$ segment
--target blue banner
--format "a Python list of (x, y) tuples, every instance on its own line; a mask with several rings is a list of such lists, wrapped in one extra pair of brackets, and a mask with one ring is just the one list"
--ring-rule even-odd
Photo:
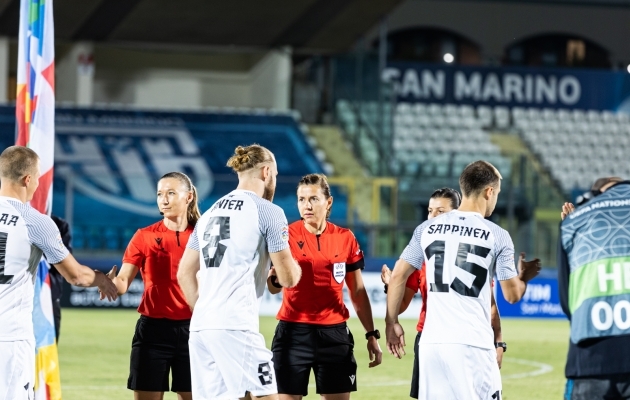
[(518, 317), (541, 318), (566, 318), (561, 308), (559, 299), (558, 286), (558, 281), (554, 278), (539, 278), (534, 279), (528, 283), (527, 290), (521, 301), (515, 304), (511, 304), (506, 301), (501, 290), (500, 284), (496, 285), (497, 289), (496, 300), (501, 317)]
[(455, 66), (406, 62), (393, 62), (388, 64), (382, 75), (383, 80), (392, 84), (399, 101), (518, 107), (622, 111), (630, 113), (630, 75), (626, 72), (617, 72), (601, 70), (543, 68), (509, 67)]
[[(97, 249), (116, 250), (124, 248), (136, 229), (149, 225), (161, 219), (156, 201), (156, 183), (163, 174), (172, 171), (182, 171), (189, 175), (197, 189), (201, 211), (205, 211), (220, 197), (235, 189), (238, 183), (237, 175), (225, 165), (237, 146), (258, 143), (268, 148), (275, 154), (278, 167), (277, 186), (273, 202), (282, 207), (290, 223), (299, 219), (296, 196), (297, 183), (302, 176), (310, 173), (323, 172), (323, 168), (293, 115), (287, 112), (183, 112), (58, 108), (56, 112), (56, 128), (53, 214), (68, 218), (67, 209), (72, 209), (74, 247), (80, 249)], [(13, 144), (15, 133), (15, 108), (0, 106), (0, 144), (4, 148)], [(346, 196), (333, 186), (335, 201), (331, 216), (332, 222), (345, 223), (347, 212)]]

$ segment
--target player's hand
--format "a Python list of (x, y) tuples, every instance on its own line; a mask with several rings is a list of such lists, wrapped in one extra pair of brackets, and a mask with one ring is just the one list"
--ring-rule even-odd
[(532, 279), (536, 277), (539, 273), (541, 269), (541, 263), (539, 259), (534, 259), (530, 261), (525, 261), (525, 254), (523, 251), (520, 255), (518, 263), (519, 277), (523, 282), (528, 282)]
[(272, 277), (273, 276), (277, 276), (276, 272), (274, 267), (271, 267), (268, 274), (268, 278)]
[(574, 211), (575, 211), (575, 206), (571, 203), (565, 202), (562, 207), (561, 218), (563, 220), (571, 213)]
[(110, 280), (112, 280), (116, 277), (117, 267), (115, 264), (113, 267), (106, 275)]
[(503, 352), (504, 354), (503, 347), (497, 347), (496, 350), (497, 353), (496, 358), (498, 365), (498, 366), (500, 370), (502, 366)]
[(382, 361), (382, 351), (379, 344), (377, 339), (374, 336), (368, 337), (367, 346), (370, 361), (369, 368), (371, 368), (380, 365)]
[[(99, 271), (95, 271), (98, 281), (98, 288), (100, 295), (100, 299), (102, 300), (106, 298), (111, 301), (116, 300), (118, 296), (117, 292), (117, 288), (110, 278), (106, 275)], [(116, 270), (112, 269), (111, 273)]]
[(395, 323), (387, 323), (386, 328), (386, 334), (387, 348), (390, 354), (400, 359), (406, 354), (404, 348), (405, 344), (404, 335), (404, 330), (400, 324), (397, 322)]
[(382, 267), (381, 274), (381, 279), (383, 284), (388, 285), (391, 277), (392, 272), (385, 263)]

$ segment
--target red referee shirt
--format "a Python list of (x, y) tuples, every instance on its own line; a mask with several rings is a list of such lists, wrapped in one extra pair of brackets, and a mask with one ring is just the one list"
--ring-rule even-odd
[(424, 324), (426, 318), (427, 302), (427, 294), (426, 271), (426, 267), (424, 264), (420, 270), (415, 270), (409, 277), (406, 283), (406, 286), (416, 292), (420, 291), (423, 301), (420, 314), (418, 323), (416, 328), (418, 332), (422, 332)]
[(277, 315), (277, 319), (290, 322), (306, 323), (322, 325), (330, 325), (345, 322), (349, 317), (349, 313), (343, 301), (343, 286), (346, 272), (351, 272), (364, 267), (363, 254), (352, 232), (328, 222), (323, 234), (317, 235), (308, 232), (301, 220), (289, 225), (289, 243), (292, 254), (302, 269), (302, 276), (297, 286), (293, 288), (283, 288), (283, 294), (282, 305)]
[(138, 312), (146, 316), (154, 318), (166, 318), (174, 320), (180, 320), (191, 319), (192, 314), (177, 281), (177, 269), (190, 235), (195, 228), (189, 225), (185, 231), (177, 232), (170, 230), (164, 225), (163, 220), (152, 225), (138, 230), (129, 243), (123, 257), (123, 263), (129, 263), (139, 267), (144, 283), (144, 290)]

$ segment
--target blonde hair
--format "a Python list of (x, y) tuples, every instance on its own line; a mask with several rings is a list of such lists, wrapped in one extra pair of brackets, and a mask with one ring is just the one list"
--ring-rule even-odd
[(266, 162), (273, 162), (273, 154), (266, 148), (257, 144), (253, 144), (244, 147), (239, 145), (235, 149), (234, 155), (228, 160), (226, 165), (231, 168), (235, 173), (241, 173), (254, 168), (260, 164)]
[(193, 195), (193, 200), (189, 203), (187, 211), (187, 218), (188, 222), (191, 226), (195, 226), (201, 215), (198, 204), (198, 198), (197, 191), (190, 178), (185, 174), (181, 172), (169, 172), (161, 177), (159, 181), (163, 179), (169, 178), (173, 178), (178, 180), (185, 185), (188, 191), (192, 191)]
[(35, 151), (29, 148), (22, 146), (9, 146), (0, 155), (0, 176), (14, 182), (18, 182), (22, 178), (27, 175), (33, 173), (39, 157)]

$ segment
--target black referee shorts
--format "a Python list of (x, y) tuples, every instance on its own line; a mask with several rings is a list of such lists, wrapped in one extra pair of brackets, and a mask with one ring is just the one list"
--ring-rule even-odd
[(300, 395), (307, 396), (310, 371), (313, 369), (316, 382), (316, 393), (321, 394), (329, 394), (353, 392), (357, 390), (356, 372), (357, 366), (353, 353), (354, 343), (353, 337), (346, 323), (331, 325), (315, 325), (280, 321), (276, 329), (272, 345), (273, 359), (278, 390), (280, 394)]
[(410, 397), (413, 398), (418, 399), (419, 395), (419, 343), (421, 336), (422, 332), (418, 332), (415, 340), (414, 347), (414, 358), (413, 373), (411, 382), (411, 386)]
[(132, 343), (132, 348), (130, 360), (130, 373), (127, 386), (130, 390), (141, 391), (164, 392), (169, 391), (169, 372), (172, 372), (172, 379), (171, 392), (191, 392), (191, 379), (189, 349), (188, 345), (190, 320), (183, 320), (179, 321), (166, 319), (159, 319), (141, 316), (137, 323)]

